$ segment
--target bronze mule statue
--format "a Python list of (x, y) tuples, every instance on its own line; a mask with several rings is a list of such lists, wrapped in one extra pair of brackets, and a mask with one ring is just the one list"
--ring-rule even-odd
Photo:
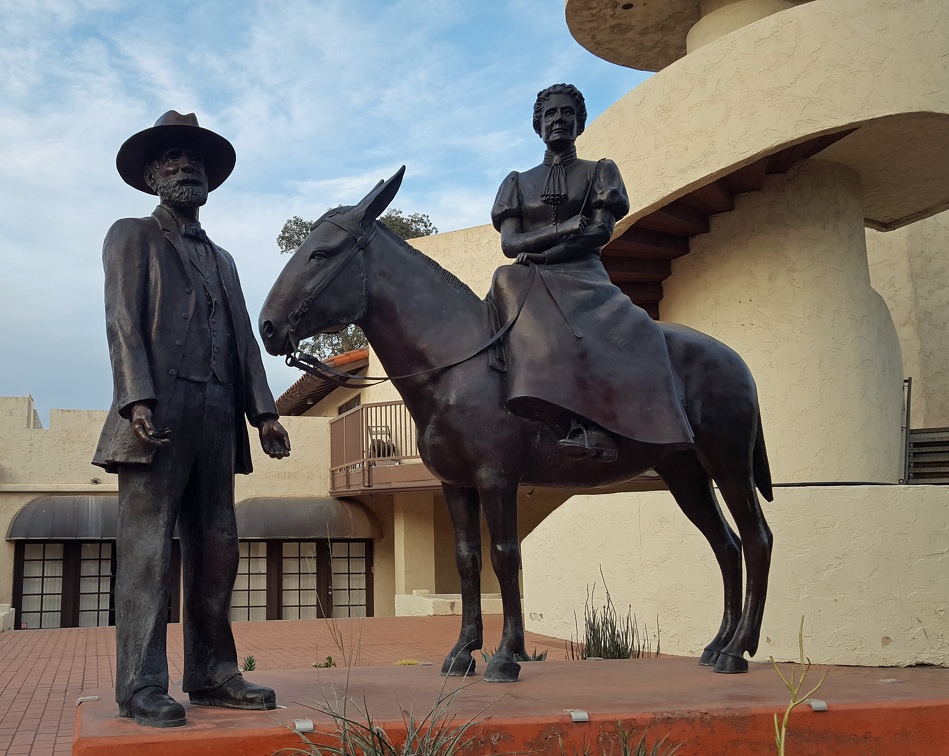
[[(501, 641), (485, 670), (485, 681), (514, 682), (520, 673), (515, 655), (526, 655), (518, 575), (520, 556), (517, 527), (517, 490), (519, 485), (591, 488), (620, 483), (654, 468), (686, 515), (708, 539), (720, 566), (724, 587), (724, 611), (720, 627), (699, 661), (725, 674), (748, 671), (744, 653), (756, 653), (766, 598), (772, 539), (754, 488), (772, 501), (771, 482), (753, 377), (738, 353), (710, 337), (684, 326), (660, 323), (685, 411), (694, 433), (693, 445), (646, 444), (619, 438), (617, 460), (608, 465), (591, 458), (565, 459), (557, 448), (561, 433), (546, 423), (514, 415), (504, 409), (503, 374), (489, 368), (486, 345), (491, 337), (486, 303), (459, 279), (375, 221), (397, 194), (405, 167), (387, 181), (379, 183), (357, 206), (334, 208), (318, 220), (276, 281), (261, 311), (259, 328), (269, 353), (291, 356), (302, 339), (355, 322), (362, 328), (416, 423), (420, 457), (442, 484), (454, 529), (456, 564), (461, 578), (463, 609), (460, 637), (444, 661), (442, 675), (467, 675), (476, 671), (472, 653), (482, 647), (480, 514), (483, 509), (491, 537), (491, 560), (502, 590), (504, 623)], [(711, 485), (715, 480), (740, 532), (740, 540), (724, 519)], [(742, 554), (749, 574), (742, 604)]]

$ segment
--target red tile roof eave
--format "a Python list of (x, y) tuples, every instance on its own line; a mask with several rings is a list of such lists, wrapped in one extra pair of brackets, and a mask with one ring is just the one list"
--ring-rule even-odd
[[(300, 415), (313, 405), (308, 401), (332, 384), (325, 380), (305, 373), (276, 400), (278, 411), (283, 415)], [(348, 373), (355, 373), (365, 367), (368, 362), (368, 349), (357, 349), (333, 356), (324, 361), (327, 366), (343, 370)], [(318, 398), (320, 400), (337, 388), (335, 386)]]

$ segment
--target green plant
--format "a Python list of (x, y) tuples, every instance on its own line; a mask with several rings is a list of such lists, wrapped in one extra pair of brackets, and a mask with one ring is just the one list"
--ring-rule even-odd
[(332, 668), (337, 666), (332, 656), (328, 655), (322, 663), (318, 662), (314, 662), (312, 666), (315, 668)]
[(581, 643), (577, 618), (576, 642), (572, 637), (566, 646), (567, 658), (572, 660), (592, 658), (617, 659), (627, 659), (660, 656), (660, 644), (661, 636), (657, 617), (655, 653), (653, 652), (651, 639), (645, 623), (640, 627), (637, 619), (629, 607), (625, 616), (620, 615), (613, 602), (601, 567), (600, 572), (606, 597), (606, 605), (599, 607), (594, 605), (596, 584), (587, 590), (584, 612), (584, 631)]
[(811, 666), (810, 658), (805, 657), (803, 639), (804, 617), (802, 616), (799, 631), (799, 665), (801, 672), (799, 679), (795, 680), (796, 667), (792, 667), (790, 677), (786, 678), (777, 665), (773, 656), (769, 657), (771, 663), (785, 686), (791, 692), (791, 700), (784, 714), (783, 719), (779, 722), (778, 714), (774, 714), (775, 741), (779, 756), (784, 756), (788, 722), (791, 712), (799, 705), (805, 702), (819, 690), (827, 676), (829, 670), (825, 671), (823, 677), (809, 692), (802, 696), (800, 694)]
[[(614, 750), (611, 743), (608, 751), (602, 744), (599, 750), (599, 756), (673, 756), (682, 748), (682, 744), (667, 744), (665, 736), (650, 747), (647, 741), (649, 732), (647, 727), (636, 743), (632, 742), (633, 733), (626, 729), (621, 723), (617, 721), (617, 732), (620, 750), (618, 755), (614, 755)], [(582, 744), (579, 751), (571, 743), (571, 751), (569, 755), (561, 738), (560, 743), (560, 748), (562, 756), (594, 756), (594, 753), (586, 743)]]
[[(305, 754), (309, 756), (452, 756), (463, 750), (472, 738), (469, 731), (482, 721), (483, 710), (461, 724), (455, 724), (452, 710), (455, 699), (467, 685), (448, 693), (445, 689), (447, 678), (443, 682), (433, 706), (420, 718), (416, 716), (414, 706), (409, 710), (401, 709), (406, 739), (394, 742), (386, 731), (373, 720), (364, 698), (361, 707), (343, 694), (342, 699), (332, 687), (334, 699), (325, 698), (322, 703), (309, 704), (310, 708), (329, 716), (333, 723), (333, 730), (327, 734), (336, 742), (330, 745), (317, 744), (301, 733), (300, 737), (305, 741), (305, 748), (282, 749), (274, 754)], [(350, 714), (350, 707), (356, 708), (356, 714)]]
[(240, 672), (248, 672), (256, 670), (256, 661), (254, 656), (249, 655), (244, 657), (243, 661), (240, 667)]
[[(536, 648), (529, 654), (514, 654), (514, 662), (523, 662), (546, 661), (548, 650), (538, 653)], [(497, 650), (489, 651), (482, 650), (481, 653), (484, 662), (489, 662)]]

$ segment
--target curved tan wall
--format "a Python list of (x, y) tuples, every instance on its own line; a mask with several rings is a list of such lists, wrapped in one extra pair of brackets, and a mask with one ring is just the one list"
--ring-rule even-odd
[(885, 233), (869, 231), (867, 237), (869, 264), (873, 287), (883, 296), (892, 314), (902, 347), (904, 376), (913, 377), (911, 427), (949, 427), (949, 213), (943, 213), (893, 232)]
[[(909, 486), (779, 488), (775, 502), (764, 507), (775, 537), (770, 587), (757, 660), (796, 661), (799, 622), (805, 617), (805, 653), (817, 664), (871, 665), (949, 664), (949, 583), (944, 579), (949, 567), (949, 517), (945, 487)], [(718, 629), (723, 604), (720, 574), (709, 546), (665, 492), (650, 493), (576, 497), (565, 503), (528, 536), (523, 545), (525, 610), (528, 630), (564, 638), (574, 635), (574, 613), (582, 617), (587, 585), (603, 585), (598, 572), (601, 566), (614, 601), (623, 612), (628, 606), (654, 631), (658, 615), (663, 653), (697, 657)]]
[(899, 346), (887, 307), (870, 285), (858, 177), (846, 167), (811, 160), (786, 175), (771, 177), (762, 192), (739, 196), (734, 212), (713, 217), (711, 232), (692, 238), (692, 253), (675, 261), (660, 309), (662, 319), (687, 324), (721, 339), (743, 355), (756, 378), (773, 478), (779, 482), (897, 482), (902, 474), (901, 432), (902, 372)]
[(689, 53), (725, 35), (778, 12), (792, 8), (796, 5), (792, 0), (702, 0), (702, 18), (692, 26), (686, 37), (686, 48)]
[[(897, 115), (913, 114), (934, 130), (923, 143), (931, 157), (895, 173), (877, 168), (883, 163), (901, 167), (900, 154), (916, 150), (917, 143), (890, 132), (881, 142), (872, 132), (857, 131), (839, 142), (841, 153), (833, 158), (860, 172), (873, 205), (866, 208), (869, 221), (881, 226), (897, 225), (918, 212), (936, 212), (949, 198), (949, 176), (943, 168), (949, 152), (949, 60), (945, 54), (949, 30), (949, 4), (938, 0), (918, 0), (908, 9), (904, 0), (816, 0), (769, 17), (713, 41), (667, 67), (622, 98), (589, 126), (577, 145), (583, 157), (609, 156), (618, 163), (630, 190), (632, 212), (616, 229), (622, 231), (637, 219), (694, 188), (783, 147), (822, 134)], [(907, 192), (911, 195), (914, 211), (907, 210)]]

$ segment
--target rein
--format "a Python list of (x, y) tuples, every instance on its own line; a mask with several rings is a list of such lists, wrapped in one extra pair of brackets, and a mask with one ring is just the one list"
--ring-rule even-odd
[[(514, 324), (522, 309), (536, 274), (536, 265), (529, 264), (527, 277), (518, 295), (513, 313), (506, 323), (492, 336), (462, 356), (451, 360), (435, 367), (397, 376), (357, 376), (340, 371), (324, 363), (316, 357), (297, 350), (286, 357), (286, 364), (309, 374), (340, 386), (347, 386), (353, 388), (364, 388), (388, 381), (406, 379), (440, 371), (461, 364), (483, 352), (502, 338)], [(368, 235), (363, 234), (357, 237), (353, 230), (326, 218), (323, 222), (329, 222), (346, 232), (355, 240), (354, 246), (344, 254), (334, 271), (325, 279), (304, 299), (299, 308), (287, 316), (293, 326), (299, 321), (300, 314), (307, 311), (317, 296), (338, 276), (359, 250), (367, 248), (375, 233), (375, 225)]]

